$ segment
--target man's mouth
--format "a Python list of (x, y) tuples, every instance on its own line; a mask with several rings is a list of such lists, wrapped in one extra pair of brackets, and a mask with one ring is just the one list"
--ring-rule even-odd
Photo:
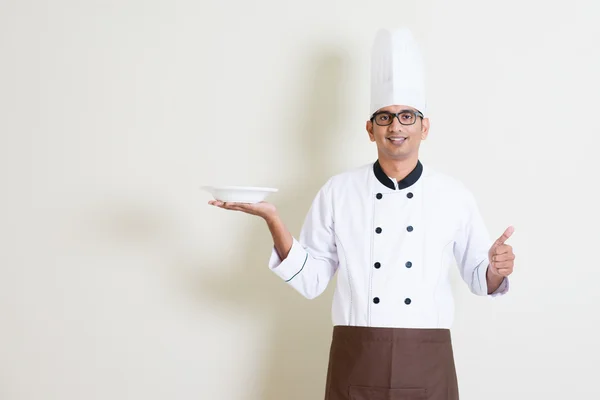
[(394, 136), (392, 137), (387, 137), (387, 140), (396, 145), (399, 145), (403, 143), (408, 138), (406, 137), (398, 136)]

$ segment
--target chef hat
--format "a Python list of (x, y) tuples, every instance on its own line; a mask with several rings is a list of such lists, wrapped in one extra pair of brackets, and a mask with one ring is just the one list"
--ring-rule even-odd
[(371, 59), (371, 115), (381, 108), (392, 105), (404, 105), (413, 107), (425, 114), (426, 110), (426, 105), (423, 62), (418, 46), (409, 29), (403, 28), (394, 30), (383, 29), (378, 32), (373, 43)]

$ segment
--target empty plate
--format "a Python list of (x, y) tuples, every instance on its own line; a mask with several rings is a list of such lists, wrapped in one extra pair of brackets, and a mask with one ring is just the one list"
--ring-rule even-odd
[(257, 203), (265, 200), (268, 195), (279, 190), (274, 188), (254, 187), (232, 186), (203, 186), (202, 189), (211, 193), (215, 200), (226, 202), (251, 203)]

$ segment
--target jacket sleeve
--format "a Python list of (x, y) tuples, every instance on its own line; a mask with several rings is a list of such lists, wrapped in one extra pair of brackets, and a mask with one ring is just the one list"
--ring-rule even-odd
[(299, 239), (293, 238), (293, 245), (287, 257), (282, 261), (273, 246), (268, 267), (276, 274), (306, 298), (312, 299), (323, 293), (338, 267), (338, 259), (335, 238), (331, 191), (331, 179), (320, 190), (315, 197), (306, 217), (300, 233)]
[[(490, 237), (474, 197), (470, 191), (466, 190), (466, 207), (463, 214), (464, 216), (461, 228), (454, 244), (454, 255), (462, 278), (468, 286), (472, 293), (482, 296), (488, 295), (488, 289), (486, 276), (489, 263), (489, 259), (488, 252), (493, 242)], [(506, 277), (496, 291), (489, 295), (493, 297), (506, 294), (509, 289), (509, 279)]]

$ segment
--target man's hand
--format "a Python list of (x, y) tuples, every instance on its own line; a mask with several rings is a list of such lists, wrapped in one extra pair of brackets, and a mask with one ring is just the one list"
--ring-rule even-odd
[(490, 249), (488, 254), (490, 263), (488, 271), (492, 276), (497, 277), (496, 280), (500, 277), (504, 278), (510, 275), (513, 271), (515, 257), (512, 246), (504, 243), (511, 237), (515, 229), (511, 226), (505, 230), (501, 237), (496, 240)]
[(228, 202), (216, 201), (209, 201), (209, 204), (217, 207), (229, 210), (240, 211), (249, 214), (258, 216), (263, 218), (268, 222), (273, 219), (277, 217), (277, 212), (276, 208), (273, 204), (265, 202), (261, 202), (253, 204), (245, 203)]

